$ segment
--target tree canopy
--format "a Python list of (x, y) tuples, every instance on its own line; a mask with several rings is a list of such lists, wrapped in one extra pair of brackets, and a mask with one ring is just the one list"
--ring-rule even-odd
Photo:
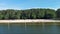
[(0, 10), (0, 19), (4, 20), (5, 19), (53, 19), (60, 18), (60, 9), (55, 10), (53, 9), (45, 9), (40, 8), (36, 9), (32, 9), (22, 10), (16, 10), (10, 9), (4, 10)]

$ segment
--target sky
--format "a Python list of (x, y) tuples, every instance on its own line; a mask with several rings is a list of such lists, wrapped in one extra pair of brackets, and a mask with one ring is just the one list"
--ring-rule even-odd
[(9, 9), (20, 9), (18, 10), (23, 9), (37, 8), (47, 8), (56, 9), (60, 8), (60, 0), (0, 0), (0, 10)]

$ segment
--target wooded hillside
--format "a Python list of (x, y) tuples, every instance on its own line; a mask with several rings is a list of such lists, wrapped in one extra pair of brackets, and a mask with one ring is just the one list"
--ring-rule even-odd
[(5, 19), (59, 19), (60, 17), (60, 9), (55, 10), (53, 9), (45, 9), (39, 8), (41, 9), (37, 8), (39, 9), (33, 9), (21, 10), (16, 10), (10, 9), (4, 10), (0, 10), (0, 19), (4, 20)]

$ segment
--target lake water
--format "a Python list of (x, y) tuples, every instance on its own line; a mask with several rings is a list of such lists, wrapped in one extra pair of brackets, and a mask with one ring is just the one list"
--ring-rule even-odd
[(50, 24), (51, 25), (44, 24), (40, 25), (42, 24), (9, 24), (9, 27), (8, 24), (0, 24), (0, 34), (60, 34), (60, 25)]

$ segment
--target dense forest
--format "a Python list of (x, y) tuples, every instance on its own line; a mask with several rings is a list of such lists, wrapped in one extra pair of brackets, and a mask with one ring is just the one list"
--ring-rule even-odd
[(16, 10), (10, 9), (4, 10), (0, 10), (0, 20), (2, 20), (7, 19), (5, 20), (14, 19), (60, 19), (60, 9), (55, 10), (53, 9), (46, 9), (38, 8), (36, 9), (32, 9), (20, 10)]

